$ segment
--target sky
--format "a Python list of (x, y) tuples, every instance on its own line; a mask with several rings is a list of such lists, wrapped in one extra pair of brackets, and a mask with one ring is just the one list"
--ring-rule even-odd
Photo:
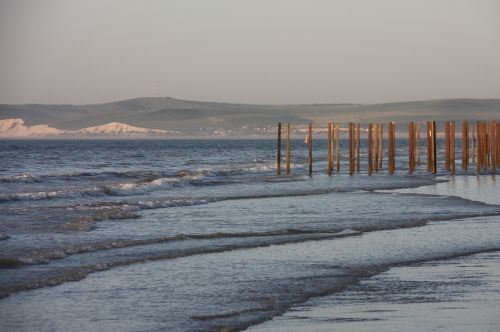
[(332, 103), (344, 102), (372, 103), (449, 98), (500, 98), (500, 1), (490, 0), (251, 0), (0, 0), (0, 103), (92, 104), (141, 97), (167, 96), (191, 100), (269, 104)]

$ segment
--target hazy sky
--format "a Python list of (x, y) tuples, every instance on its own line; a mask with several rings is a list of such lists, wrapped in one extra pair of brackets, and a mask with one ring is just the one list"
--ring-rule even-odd
[(383, 102), (457, 97), (500, 98), (500, 1), (494, 0), (374, 0), (370, 1), (298, 0), (80, 0), (0, 0), (0, 103), (97, 103), (146, 96), (168, 96), (185, 99), (253, 103)]

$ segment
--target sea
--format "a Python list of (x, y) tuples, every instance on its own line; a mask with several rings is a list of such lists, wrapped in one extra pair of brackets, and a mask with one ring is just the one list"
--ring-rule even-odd
[[(319, 316), (303, 314), (328, 307), (331, 317), (320, 322), (325, 330), (347, 330), (361, 323), (388, 319), (383, 309), (392, 305), (390, 297), (409, 291), (396, 282), (388, 282), (388, 274), (410, 266), (420, 276), (451, 260), (477, 256), (479, 260), (500, 253), (500, 188), (494, 176), (485, 171), (477, 175), (473, 163), (468, 172), (461, 170), (460, 141), (457, 145), (456, 175), (452, 176), (443, 167), (443, 141), (438, 139), (438, 171), (436, 175), (427, 173), (425, 147), (422, 141), (421, 163), (413, 174), (408, 174), (408, 148), (406, 139), (398, 139), (396, 149), (396, 172), (392, 176), (387, 173), (387, 151), (383, 157), (381, 171), (367, 175), (367, 140), (361, 140), (360, 172), (350, 176), (348, 172), (348, 141), (342, 138), (340, 172), (327, 175), (327, 140), (313, 140), (313, 175), (307, 175), (307, 147), (302, 140), (291, 140), (291, 175), (276, 176), (276, 141), (271, 139), (179, 139), (172, 140), (0, 140), (0, 331), (235, 331), (247, 329), (278, 330), (313, 330)], [(368, 317), (345, 313), (340, 305), (350, 298), (349, 310), (372, 308)], [(385, 298), (375, 291), (370, 298), (362, 287), (367, 284), (383, 288)], [(468, 269), (451, 271), (466, 279)], [(419, 294), (428, 294), (426, 289), (414, 290)], [(463, 284), (470, 291), (475, 285)], [(292, 313), (302, 311), (298, 319)]]

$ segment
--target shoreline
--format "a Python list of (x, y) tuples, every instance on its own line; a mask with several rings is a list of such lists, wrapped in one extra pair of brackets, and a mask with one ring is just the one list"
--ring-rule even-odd
[[(366, 278), (338, 293), (319, 298), (315, 298), (292, 308), (282, 315), (246, 329), (255, 332), (286, 331), (295, 332), (309, 330), (319, 332), (342, 330), (365, 332), (376, 330), (400, 332), (403, 326), (405, 331), (439, 330), (444, 331), (496, 331), (500, 326), (500, 318), (497, 311), (500, 300), (500, 250), (440, 260), (436, 260), (403, 266), (397, 266), (379, 274)], [(391, 291), (398, 288), (397, 294)]]

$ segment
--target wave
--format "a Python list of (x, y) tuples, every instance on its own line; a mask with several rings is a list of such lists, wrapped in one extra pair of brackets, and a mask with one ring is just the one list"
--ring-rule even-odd
[[(219, 232), (204, 234), (181, 234), (170, 236), (146, 239), (115, 240), (107, 242), (88, 243), (84, 244), (74, 245), (52, 249), (35, 250), (30, 252), (25, 252), (21, 255), (15, 256), (0, 255), (0, 267), (40, 264), (44, 264), (48, 263), (52, 260), (65, 258), (72, 255), (98, 251), (156, 244), (193, 239), (197, 240), (208, 239), (239, 238), (256, 238), (275, 237), (291, 235), (306, 235), (307, 239), (314, 238), (319, 238), (344, 237), (348, 236), (361, 235), (363, 232), (350, 229), (346, 229), (341, 231), (335, 230), (316, 231), (312, 230), (290, 229), (275, 230), (259, 232), (239, 232), (235, 233), (227, 232)], [(277, 239), (277, 243), (282, 243), (281, 239)], [(296, 241), (302, 240), (297, 237)]]
[(38, 253), (36, 257), (29, 257), (20, 258), (6, 257), (0, 258), (0, 267), (16, 267), (44, 263), (50, 263), (50, 259), (60, 259), (73, 253), (93, 252), (101, 249), (124, 248), (131, 246), (144, 245), (190, 239), (211, 239), (237, 237), (235, 238), (248, 237), (254, 241), (226, 244), (214, 243), (203, 246), (182, 250), (178, 249), (162, 251), (154, 250), (146, 254), (135, 257), (117, 255), (115, 260), (98, 262), (75, 267), (60, 268), (53, 270), (47, 275), (37, 277), (30, 274), (31, 280), (23, 282), (17, 282), (0, 286), (0, 298), (6, 297), (13, 293), (48, 286), (54, 286), (65, 282), (81, 280), (89, 274), (117, 267), (157, 260), (173, 259), (203, 254), (218, 253), (236, 250), (262, 247), (318, 240), (322, 240), (361, 235), (362, 232), (348, 230), (332, 233), (312, 233), (307, 231), (303, 233), (299, 230), (291, 230), (287, 236), (287, 230), (273, 232), (251, 233), (242, 234), (217, 233), (202, 235), (184, 235), (146, 240), (140, 240), (120, 241), (69, 248), (65, 250), (55, 250), (49, 253)]
[[(105, 179), (120, 178), (147, 179), (152, 180), (163, 178), (171, 178), (175, 177), (179, 178), (188, 177), (211, 176), (216, 177), (239, 175), (269, 172), (276, 169), (275, 163), (265, 162), (258, 162), (254, 163), (244, 163), (239, 165), (223, 166), (215, 166), (211, 168), (204, 167), (195, 169), (183, 169), (176, 171), (149, 170), (139, 171), (113, 171), (95, 172), (89, 171), (73, 172), (54, 174), (41, 174), (37, 175), (29, 173), (25, 173), (9, 176), (0, 177), (0, 182), (11, 183), (28, 183), (60, 180), (64, 181)], [(291, 167), (301, 167), (304, 165), (292, 164)]]
[(176, 186), (182, 185), (181, 181), (176, 178), (161, 178), (149, 181), (131, 182), (100, 186), (93, 186), (84, 188), (66, 189), (50, 191), (5, 194), (5, 193), (0, 194), (0, 202), (13, 201), (19, 201), (38, 200), (62, 198), (94, 197), (103, 196), (123, 196), (138, 195), (158, 190), (170, 189)]

